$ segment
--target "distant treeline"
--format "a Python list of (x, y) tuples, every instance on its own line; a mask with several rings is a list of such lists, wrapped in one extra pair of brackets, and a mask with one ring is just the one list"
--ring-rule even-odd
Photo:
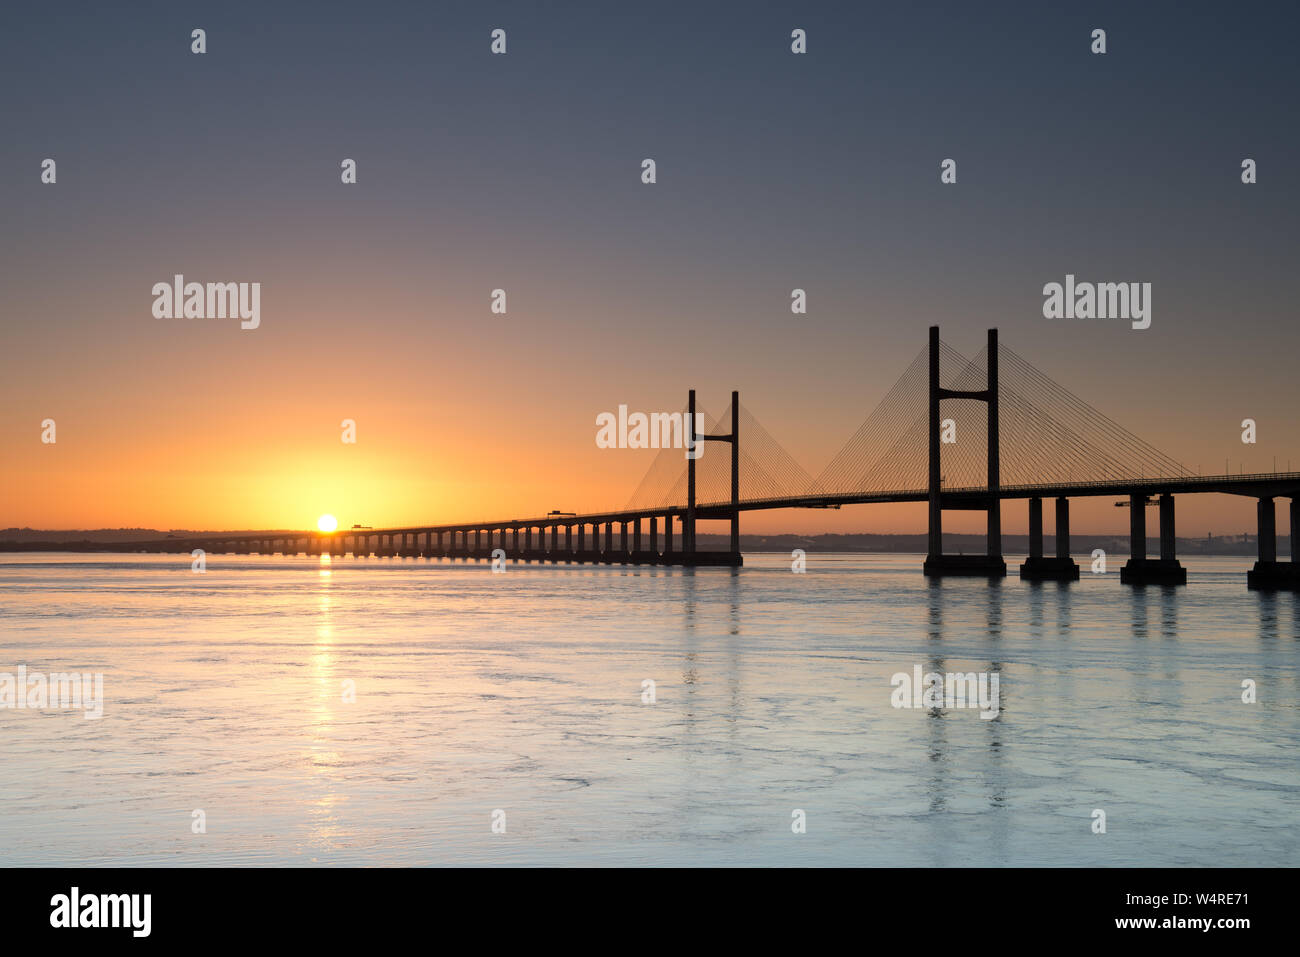
[(83, 530), (42, 530), (12, 527), (0, 530), (0, 551), (112, 551), (111, 545), (128, 542), (157, 541), (172, 537), (179, 539), (220, 535), (242, 536), (247, 535), (273, 535), (290, 534), (293, 530), (253, 530), (209, 532), (186, 530), (172, 530), (164, 531), (146, 528), (130, 528)]

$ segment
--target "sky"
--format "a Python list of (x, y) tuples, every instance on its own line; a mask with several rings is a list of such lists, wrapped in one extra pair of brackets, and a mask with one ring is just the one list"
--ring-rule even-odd
[[(1300, 469), (1295, 278), (1300, 204), (1293, 4), (1049, 4), (673, 3), (315, 3), (9, 4), (0, 17), (0, 527), (311, 528), (320, 514), (379, 527), (617, 508), (628, 502), (655, 453), (596, 446), (595, 416), (611, 410), (680, 410), (691, 387), (715, 415), (738, 389), (743, 404), (814, 476), (829, 462), (940, 324), (944, 340), (973, 356), (987, 329), (1080, 397), (1195, 471)], [(1044, 283), (1079, 280), (1151, 282), (1151, 326), (1042, 317)], [(261, 282), (260, 327), (246, 330), (230, 319), (156, 319), (151, 288), (179, 273), (194, 282)], [(920, 532), (923, 507), (861, 506), (839, 511), (748, 513), (742, 531)], [(1253, 500), (1190, 495), (1179, 499), (1179, 535), (1254, 531)], [(1076, 506), (1076, 529), (1124, 531), (1128, 517), (1104, 499)], [(1003, 529), (1024, 531), (1024, 503), (1009, 503)], [(979, 515), (953, 513), (945, 527), (978, 529)], [(791, 289), (807, 290), (807, 315), (791, 314)], [(792, 29), (806, 30), (807, 54), (790, 52)], [(494, 28), (506, 30), (507, 54), (489, 52)], [(1242, 159), (1256, 160), (1258, 183), (1241, 183)], [(1257, 443), (1242, 444), (1241, 420), (1256, 419)], [(957, 160), (957, 183), (939, 182), (945, 158)], [(357, 183), (339, 181), (344, 158), (357, 161)], [(191, 53), (192, 29), (206, 30), (207, 53)], [(1093, 29), (1106, 30), (1107, 53), (1091, 53)], [(641, 182), (642, 159), (655, 159), (657, 182)], [(507, 293), (506, 315), (489, 310), (496, 288)], [(56, 160), (56, 183), (40, 181), (44, 158)], [(343, 419), (356, 422), (356, 443), (341, 442)], [(44, 419), (56, 420), (56, 443), (42, 442)]]

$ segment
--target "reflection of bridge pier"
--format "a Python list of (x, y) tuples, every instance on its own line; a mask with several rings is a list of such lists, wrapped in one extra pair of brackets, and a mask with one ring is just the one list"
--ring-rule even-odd
[(1020, 578), (1028, 580), (1074, 581), (1079, 579), (1079, 568), (1070, 555), (1069, 502), (1068, 497), (1057, 497), (1056, 502), (1056, 524), (1055, 529), (1056, 557), (1044, 557), (1043, 546), (1042, 498), (1033, 496), (1029, 501), (1029, 556), (1020, 569)]
[(1300, 534), (1300, 496), (1294, 495), (1290, 498), (1290, 562), (1282, 562), (1277, 559), (1275, 502), (1274, 497), (1260, 497), (1257, 502), (1258, 560), (1247, 576), (1248, 587), (1259, 589), (1300, 589), (1300, 565), (1297, 561), (1296, 547)]
[(1146, 513), (1147, 495), (1135, 493), (1129, 495), (1130, 523), (1130, 559), (1121, 570), (1120, 582), (1131, 584), (1152, 584), (1171, 585), (1186, 584), (1186, 571), (1176, 559), (1175, 550), (1174, 497), (1166, 491), (1159, 496), (1160, 559), (1147, 559), (1146, 554)]

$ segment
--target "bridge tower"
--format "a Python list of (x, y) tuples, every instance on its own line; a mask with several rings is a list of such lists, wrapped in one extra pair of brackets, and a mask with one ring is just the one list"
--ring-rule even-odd
[(701, 438), (696, 431), (696, 392), (691, 388), (688, 395), (688, 413), (684, 431), (689, 437), (687, 442), (688, 497), (686, 514), (683, 521), (683, 556), (685, 564), (693, 564), (696, 547), (695, 537), (696, 525), (696, 463), (695, 444)]
[[(923, 569), (927, 576), (959, 575), (995, 578), (1007, 575), (1001, 547), (998, 376), (998, 341), (996, 328), (988, 330), (986, 370), (986, 388), (982, 390), (953, 390), (942, 387), (940, 380), (940, 346), (938, 325), (929, 328), (929, 410), (928, 553)], [(945, 398), (966, 399), (986, 402), (988, 407), (987, 446), (987, 493), (980, 500), (953, 502), (947, 507), (987, 510), (987, 546), (985, 555), (945, 555), (942, 549), (942, 512), (945, 507), (941, 489), (941, 470), (940, 466), (941, 432), (940, 401)]]
[[(683, 522), (683, 565), (704, 565), (743, 566), (743, 560), (739, 547), (739, 408), (738, 391), (732, 391), (731, 414), (731, 433), (723, 435), (707, 435), (696, 432), (695, 402), (695, 390), (691, 389), (688, 400), (688, 420), (686, 424), (688, 472), (687, 507)], [(699, 509), (696, 503), (696, 442), (726, 442), (731, 445), (730, 466), (730, 501), (728, 506)], [(730, 521), (730, 538), (728, 552), (699, 552), (696, 548), (696, 521), (699, 517), (724, 519)]]

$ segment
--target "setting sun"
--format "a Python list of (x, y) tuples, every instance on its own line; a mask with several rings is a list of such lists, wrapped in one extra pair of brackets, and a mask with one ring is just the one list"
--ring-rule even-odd
[(323, 532), (332, 532), (336, 530), (338, 526), (337, 520), (333, 515), (325, 514), (320, 517), (318, 521), (318, 528)]

